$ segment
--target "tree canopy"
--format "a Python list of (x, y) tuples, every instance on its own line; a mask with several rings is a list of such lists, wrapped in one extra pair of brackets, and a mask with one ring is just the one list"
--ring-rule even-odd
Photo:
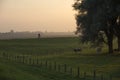
[[(109, 52), (109, 53), (113, 53), (113, 36), (116, 36), (118, 39), (118, 50), (120, 50), (120, 0), (75, 0), (75, 2), (73, 6), (73, 7), (78, 13), (76, 15), (77, 32), (78, 33), (82, 33), (82, 42), (88, 42), (88, 41), (96, 43), (97, 41), (97, 43), (104, 42), (108, 44)], [(104, 33), (107, 39), (107, 43), (105, 40), (104, 35), (103, 37)]]

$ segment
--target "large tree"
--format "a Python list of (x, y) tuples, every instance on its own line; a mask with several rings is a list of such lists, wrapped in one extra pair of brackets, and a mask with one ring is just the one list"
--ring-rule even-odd
[(118, 49), (120, 49), (120, 29), (119, 29), (120, 27), (118, 23), (120, 23), (120, 20), (118, 20), (119, 16), (120, 1), (118, 0), (75, 0), (75, 2), (73, 6), (74, 8), (78, 13), (76, 16), (77, 28), (77, 33), (82, 33), (82, 41), (85, 42), (86, 42), (90, 41), (96, 43), (97, 41), (97, 43), (101, 42), (105, 42), (105, 41), (101, 33), (101, 31), (102, 33), (103, 31), (107, 38), (108, 49), (109, 47), (109, 53), (113, 53), (113, 35), (116, 35), (118, 39)]

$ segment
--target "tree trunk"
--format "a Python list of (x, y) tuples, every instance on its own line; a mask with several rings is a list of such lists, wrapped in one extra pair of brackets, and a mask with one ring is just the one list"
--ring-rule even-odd
[(112, 54), (113, 52), (113, 37), (112, 39), (109, 35), (108, 42), (108, 46), (109, 54)]
[(120, 51), (120, 37), (118, 37), (118, 51)]
[(108, 51), (109, 54), (112, 54), (113, 52), (113, 34), (108, 32), (110, 31), (107, 30), (107, 29), (103, 32), (105, 32), (107, 39)]

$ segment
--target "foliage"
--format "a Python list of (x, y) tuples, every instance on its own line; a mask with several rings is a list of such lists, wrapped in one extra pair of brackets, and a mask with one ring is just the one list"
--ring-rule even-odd
[[(89, 41), (94, 43), (98, 42), (102, 43), (100, 42), (105, 42), (103, 35), (105, 34), (106, 35), (107, 39), (108, 47), (109, 45), (109, 50), (111, 50), (111, 53), (113, 48), (112, 47), (113, 35), (118, 35), (120, 30), (119, 26), (117, 21), (120, 14), (119, 10), (120, 6), (120, 1), (118, 0), (75, 0), (75, 2), (73, 6), (74, 8), (78, 13), (76, 16), (77, 32), (78, 33), (82, 33), (82, 40), (83, 42), (87, 42)], [(104, 33), (102, 36), (101, 33), (102, 32)]]

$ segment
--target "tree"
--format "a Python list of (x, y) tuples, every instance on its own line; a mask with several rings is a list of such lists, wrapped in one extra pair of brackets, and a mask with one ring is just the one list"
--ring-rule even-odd
[[(84, 42), (88, 42), (88, 41), (96, 43), (97, 41), (97, 43), (102, 42), (104, 42), (108, 44), (109, 52), (109, 53), (113, 53), (113, 36), (116, 35), (118, 39), (118, 49), (120, 49), (120, 29), (117, 28), (120, 28), (119, 23), (118, 25), (117, 19), (119, 22), (120, 20), (118, 20), (119, 14), (120, 10), (119, 12), (120, 1), (118, 0), (75, 0), (75, 2), (73, 6), (74, 8), (78, 13), (76, 16), (77, 28), (77, 33), (82, 33), (82, 41)], [(104, 32), (104, 34), (105, 34), (107, 38), (107, 42), (105, 42), (104, 37), (99, 35), (102, 35), (99, 33)]]
[(118, 39), (118, 51), (120, 51), (120, 16), (119, 16), (118, 20), (118, 24), (115, 26), (115, 30), (117, 30), (115, 32), (117, 33), (115, 33)]

